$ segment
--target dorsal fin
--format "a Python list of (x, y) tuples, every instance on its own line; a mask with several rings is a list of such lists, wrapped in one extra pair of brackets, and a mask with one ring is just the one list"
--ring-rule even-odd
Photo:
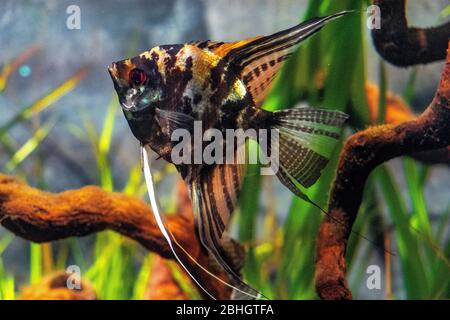
[(349, 13), (349, 11), (343, 11), (329, 16), (313, 18), (293, 27), (268, 36), (262, 36), (245, 39), (240, 41), (227, 43), (207, 41), (192, 43), (203, 49), (207, 49), (224, 59), (228, 60), (231, 66), (236, 70), (251, 96), (256, 106), (260, 106), (269, 92), (272, 83), (277, 73), (283, 64), (297, 48), (298, 44), (319, 30), (328, 22)]

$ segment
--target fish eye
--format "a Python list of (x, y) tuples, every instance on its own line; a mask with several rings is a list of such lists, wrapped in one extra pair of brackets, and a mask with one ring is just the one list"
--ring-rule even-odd
[(129, 74), (129, 78), (133, 84), (133, 85), (138, 86), (140, 86), (144, 84), (147, 78), (147, 75), (143, 70), (136, 68), (132, 70), (131, 70)]

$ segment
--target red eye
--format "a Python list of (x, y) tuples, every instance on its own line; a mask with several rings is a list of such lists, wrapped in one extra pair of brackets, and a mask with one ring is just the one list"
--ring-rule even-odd
[(139, 69), (134, 69), (130, 71), (129, 77), (132, 83), (136, 86), (141, 86), (146, 81), (147, 77), (146, 73), (143, 70)]

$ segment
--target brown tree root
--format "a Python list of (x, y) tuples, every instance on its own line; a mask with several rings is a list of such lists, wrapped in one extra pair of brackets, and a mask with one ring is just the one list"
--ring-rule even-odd
[[(386, 106), (385, 118), (383, 123), (396, 125), (408, 121), (416, 119), (417, 115), (412, 112), (410, 108), (401, 97), (388, 91), (386, 93)], [(433, 165), (439, 164), (444, 165), (450, 165), (450, 146), (444, 148), (427, 151), (411, 154), (411, 157), (426, 164)], [(376, 85), (368, 81), (367, 80), (365, 87), (371, 123), (376, 125), (378, 117), (379, 97), (380, 96), (379, 89)]]
[(68, 289), (67, 282), (70, 275), (63, 271), (51, 274), (43, 278), (42, 281), (24, 288), (21, 291), (20, 300), (97, 300), (97, 296), (95, 291), (88, 281), (81, 280), (80, 289)]
[[(113, 230), (136, 241), (148, 250), (157, 253), (166, 258), (174, 258), (158, 227), (148, 204), (134, 197), (118, 193), (107, 192), (95, 186), (87, 186), (80, 189), (56, 193), (45, 192), (31, 187), (11, 176), (0, 174), (0, 224), (22, 238), (39, 243), (52, 241), (74, 236), (83, 236), (105, 230)], [(194, 229), (191, 204), (185, 187), (179, 196), (179, 212), (175, 215), (168, 215), (167, 224), (177, 240), (202, 266), (209, 266), (209, 258), (202, 250)], [(185, 262), (206, 289), (218, 299), (227, 299), (231, 293), (228, 287), (207, 275), (202, 271), (189, 259), (185, 257)], [(225, 278), (224, 273), (219, 276)]]
[[(144, 299), (149, 300), (189, 300), (189, 296), (184, 292), (174, 277), (172, 272), (168, 265), (168, 261), (160, 257), (156, 257), (152, 263), (151, 277), (149, 280), (147, 288), (144, 295)], [(186, 274), (184, 281), (191, 281)]]
[(351, 293), (346, 283), (345, 276), (346, 269), (345, 256), (347, 242), (360, 205), (365, 183), (372, 170), (384, 162), (397, 157), (446, 147), (450, 145), (450, 47), (448, 48), (445, 67), (441, 77), (440, 83), (433, 100), (426, 110), (416, 119), (395, 125), (389, 124), (371, 127), (355, 134), (347, 140), (341, 154), (328, 208), (329, 215), (321, 223), (318, 238), (316, 256), (316, 288), (320, 297), (324, 299), (351, 299)]
[(450, 21), (440, 26), (425, 29), (421, 28), (408, 27), (405, 11), (406, 4), (406, 0), (374, 0), (373, 4), (379, 6), (381, 14), (381, 28), (372, 30), (372, 37), (375, 48), (383, 59), (397, 66), (404, 67), (420, 64), (424, 64), (445, 59), (446, 54), (447, 42), (450, 37)]

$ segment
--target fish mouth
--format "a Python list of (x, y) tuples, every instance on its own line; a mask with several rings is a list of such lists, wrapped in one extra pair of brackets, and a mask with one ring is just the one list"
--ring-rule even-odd
[(134, 112), (139, 110), (133, 105), (135, 104), (128, 105), (125, 103), (120, 103), (121, 106), (124, 110)]
[(128, 105), (124, 103), (121, 103), (121, 107), (127, 110), (130, 110), (134, 108), (134, 106), (132, 105)]

